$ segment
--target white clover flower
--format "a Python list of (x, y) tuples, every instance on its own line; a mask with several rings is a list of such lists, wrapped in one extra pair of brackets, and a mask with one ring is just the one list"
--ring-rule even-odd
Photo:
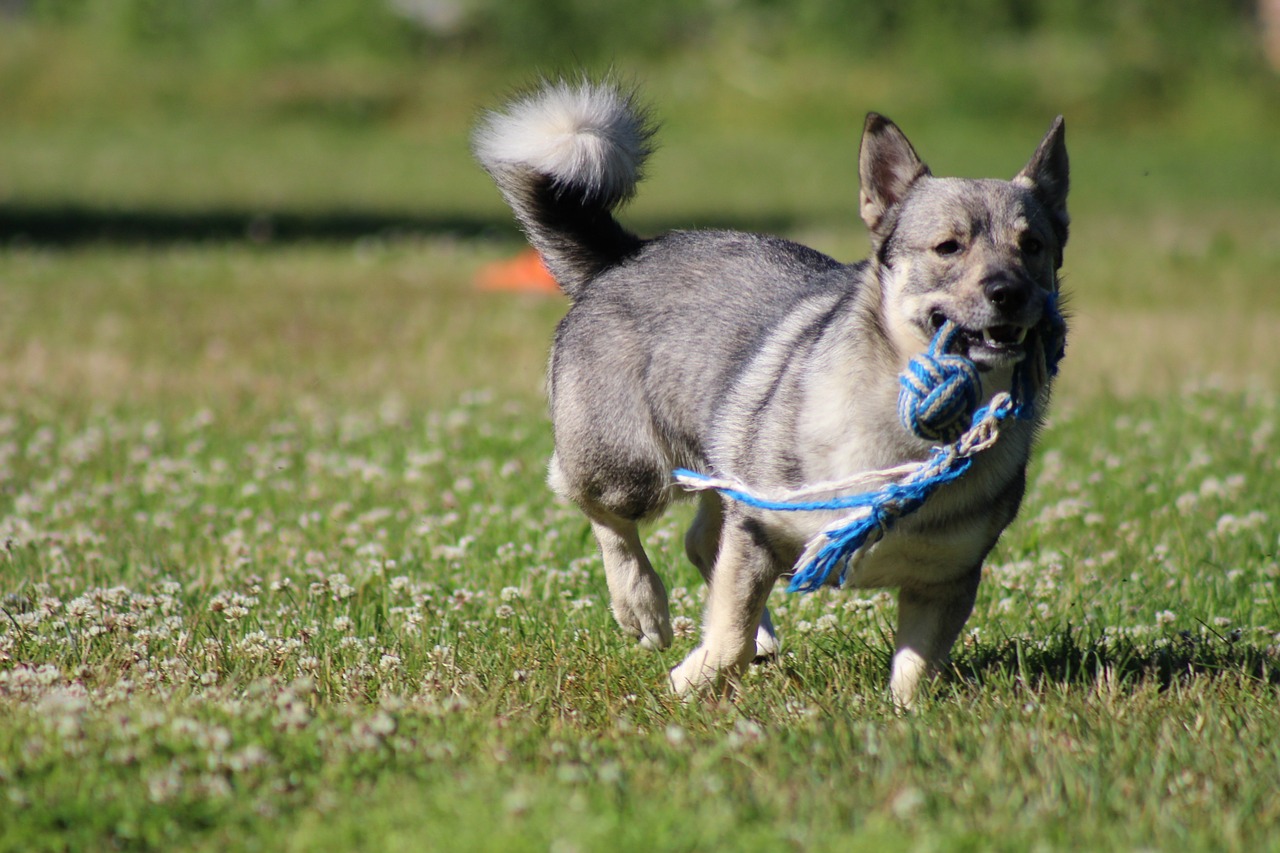
[(523, 598), (523, 593), (518, 587), (508, 586), (502, 589), (500, 593), (501, 601), (508, 602), (519, 600)]
[(97, 609), (91, 600), (85, 596), (81, 596), (74, 599), (67, 604), (67, 613), (71, 618), (83, 621), (93, 614)]
[(683, 615), (674, 617), (671, 622), (672, 629), (673, 633), (676, 638), (684, 638), (696, 636), (697, 630), (697, 623), (691, 618)]
[(352, 631), (354, 627), (354, 623), (350, 616), (346, 615), (341, 615), (334, 618), (331, 624), (334, 630), (344, 633), (348, 633)]
[(1227, 496), (1227, 489), (1221, 480), (1213, 475), (1204, 479), (1199, 486), (1199, 493), (1201, 497), (1210, 498), (1219, 498)]
[(1177, 617), (1175, 613), (1169, 610), (1163, 610), (1156, 613), (1155, 618), (1156, 624), (1159, 626), (1166, 626), (1171, 624), (1175, 621)]
[(509, 604), (502, 604), (495, 611), (497, 618), (504, 620), (512, 618), (516, 612)]
[(1262, 527), (1268, 520), (1267, 514), (1255, 509), (1243, 517), (1228, 513), (1221, 516), (1216, 523), (1214, 533), (1219, 536), (1230, 536)]
[(843, 603), (842, 607), (846, 612), (857, 613), (869, 611), (874, 609), (876, 605), (872, 600), (859, 597), (850, 597)]
[(341, 601), (352, 597), (355, 593), (355, 589), (349, 584), (348, 579), (344, 574), (339, 573), (335, 573), (328, 576), (326, 580), (328, 588), (332, 595), (335, 601)]
[(467, 546), (470, 544), (469, 537), (464, 537), (455, 545), (437, 545), (432, 550), (432, 559), (441, 560), (449, 561), (461, 559), (465, 554)]

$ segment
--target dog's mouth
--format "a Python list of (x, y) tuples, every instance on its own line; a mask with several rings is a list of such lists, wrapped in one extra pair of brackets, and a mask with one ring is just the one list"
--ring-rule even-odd
[[(956, 323), (960, 327), (951, 347), (952, 351), (967, 357), (983, 370), (1015, 364), (1026, 355), (1025, 344), (1029, 331), (1027, 327), (1011, 324), (994, 324), (981, 329), (971, 329)], [(930, 324), (934, 333), (943, 325), (947, 318), (940, 312), (934, 312), (930, 317)]]

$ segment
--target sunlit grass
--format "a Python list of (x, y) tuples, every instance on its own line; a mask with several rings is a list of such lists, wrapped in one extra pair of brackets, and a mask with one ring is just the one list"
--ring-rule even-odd
[[(9, 804), (0, 847), (260, 845), (263, 849), (408, 849), (440, 835), (458, 849), (624, 846), (834, 849), (854, 845), (1254, 848), (1272, 843), (1277, 633), (1276, 363), (1235, 348), (1176, 347), (1176, 340), (1211, 341), (1217, 320), (1245, 302), (1262, 254), (1246, 248), (1225, 256), (1222, 300), (1142, 311), (1087, 283), (1102, 271), (1088, 258), (1076, 280), (1077, 331), (1024, 511), (995, 553), (951, 675), (912, 717), (895, 716), (884, 691), (894, 599), (871, 590), (773, 598), (785, 650), (778, 664), (753, 669), (735, 701), (683, 704), (666, 694), (664, 672), (697, 642), (701, 583), (682, 555), (683, 508), (647, 532), (650, 552), (670, 586), (678, 641), (661, 656), (635, 649), (612, 625), (599, 561), (585, 523), (541, 482), (550, 442), (539, 375), (561, 301), (476, 292), (469, 280), (494, 247), (387, 241), (350, 246), (187, 246), (156, 251), (11, 249), (2, 255), (5, 399), (0, 407), (0, 537), (0, 699), (8, 722), (0, 739), (0, 791)], [(1156, 253), (1174, 293), (1195, 293), (1180, 265)], [(1125, 236), (1080, 230), (1104, 256)], [(1135, 363), (1164, 379), (1134, 383), (1117, 377)]]
[(420, 243), (371, 239), (348, 245), (265, 250), (248, 245), (175, 247), (152, 252), (108, 247), (66, 254), (38, 250), (10, 252), (3, 260), (5, 287), (0, 293), (0, 373), (8, 387), (71, 406), (102, 407), (130, 403), (163, 407), (197, 403), (268, 413), (309, 398), (324, 404), (395, 400), (414, 407), (454, 400), (465, 389), (480, 387), (528, 398), (538, 395), (548, 340), (561, 306), (553, 299), (477, 293), (471, 281), (480, 264), (501, 257), (498, 249), (450, 242)]

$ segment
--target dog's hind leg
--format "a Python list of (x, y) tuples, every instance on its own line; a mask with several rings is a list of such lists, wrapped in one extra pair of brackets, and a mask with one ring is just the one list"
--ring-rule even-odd
[(912, 707), (922, 682), (938, 674), (945, 665), (952, 647), (973, 609), (981, 574), (980, 567), (956, 582), (920, 587), (903, 587), (899, 593), (898, 625), (890, 681), (890, 692), (896, 705), (905, 711)]
[[(706, 583), (710, 585), (719, 550), (723, 523), (723, 502), (718, 493), (709, 490), (701, 493), (699, 509), (685, 537), (686, 552), (690, 560), (698, 569)], [(763, 611), (756, 634), (755, 659), (760, 660), (776, 657), (780, 646), (767, 606)]]
[(666, 591), (662, 581), (653, 568), (643, 548), (636, 522), (594, 508), (588, 514), (602, 554), (613, 614), (619, 625), (636, 638), (644, 648), (663, 649), (669, 646), (673, 638)]
[(734, 680), (756, 655), (758, 636), (761, 630), (766, 601), (778, 574), (773, 554), (761, 541), (757, 526), (751, 520), (729, 520), (721, 526), (720, 548), (709, 581), (709, 593), (704, 622), (702, 644), (669, 674), (675, 692), (685, 694), (714, 690), (723, 676)]
[(549, 483), (558, 494), (576, 503), (589, 520), (601, 551), (613, 614), (620, 626), (648, 649), (661, 649), (669, 646), (673, 638), (666, 589), (647, 557), (640, 539), (637, 520), (654, 515), (663, 508), (660, 468), (652, 472), (632, 471), (627, 477), (616, 477), (614, 482), (592, 482), (590, 476), (599, 472), (590, 463), (570, 457), (577, 466), (566, 466), (564, 457), (557, 451), (549, 466)]

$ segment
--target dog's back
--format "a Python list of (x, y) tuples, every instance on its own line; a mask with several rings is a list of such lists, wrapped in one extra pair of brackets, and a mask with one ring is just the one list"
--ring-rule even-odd
[[(559, 326), (552, 355), (550, 389), (564, 492), (573, 499), (598, 498), (596, 481), (618, 479), (620, 459), (634, 469), (623, 479), (647, 484), (610, 510), (629, 518), (642, 518), (660, 510), (674, 493), (670, 486), (671, 471), (678, 467), (707, 468), (708, 448), (732, 385), (767, 340), (771, 331), (805, 301), (830, 301), (846, 281), (842, 266), (820, 253), (781, 239), (738, 232), (676, 232), (648, 242), (625, 262), (604, 271), (579, 290), (577, 300)], [(613, 461), (604, 465), (596, 453), (583, 453), (586, 447), (598, 448)]]

